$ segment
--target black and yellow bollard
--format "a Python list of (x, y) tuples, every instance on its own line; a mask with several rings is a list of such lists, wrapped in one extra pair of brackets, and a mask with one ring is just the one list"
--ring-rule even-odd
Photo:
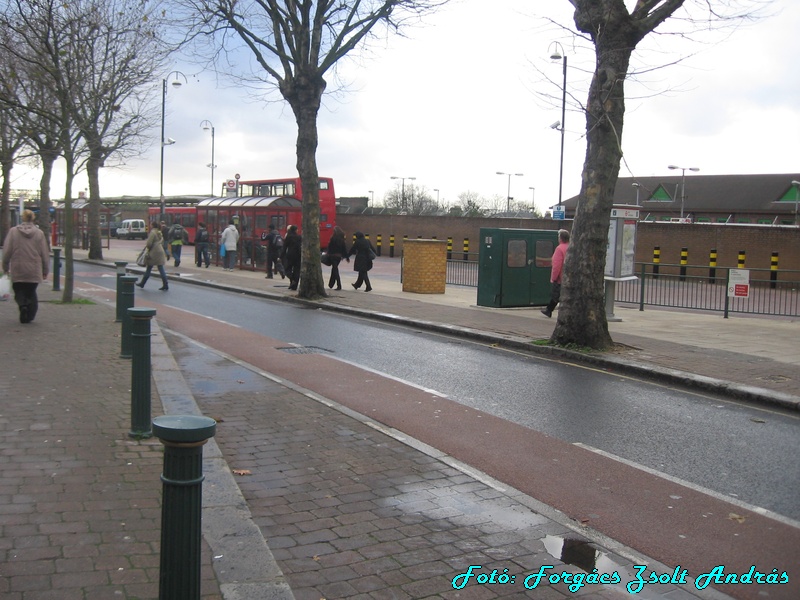
[(377, 234), (376, 239), (376, 254), (379, 258), (382, 254), (382, 236), (381, 234)]
[(738, 257), (737, 266), (738, 269), (745, 269), (746, 257), (746, 251), (741, 249), (738, 253)]
[(452, 260), (453, 241), (453, 237), (448, 237), (447, 240), (447, 260)]
[(131, 358), (131, 321), (128, 309), (134, 307), (135, 300), (134, 285), (138, 278), (134, 276), (125, 275), (120, 277), (120, 282), (121, 292), (119, 300), (123, 307), (123, 318), (121, 326), (121, 349), (120, 358)]
[(464, 238), (463, 243), (463, 260), (468, 262), (469, 258), (469, 238)]
[(774, 290), (777, 286), (777, 281), (779, 258), (779, 252), (772, 252), (771, 256), (770, 275), (770, 288)]
[(661, 255), (661, 251), (659, 246), (655, 246), (653, 250), (653, 279), (657, 279), (659, 274), (660, 263)]
[(128, 437), (143, 439), (152, 437), (151, 424), (151, 381), (152, 377), (151, 362), (151, 321), (157, 310), (150, 308), (129, 308), (128, 312), (131, 322), (131, 348), (132, 352), (131, 387), (131, 429)]
[(122, 289), (121, 286), (121, 277), (126, 275), (126, 271), (127, 261), (115, 261), (117, 278), (116, 283), (116, 318), (114, 322), (121, 323), (124, 317), (124, 312), (121, 300)]
[(60, 256), (61, 250), (60, 248), (53, 248), (53, 284), (52, 291), (60, 291), (60, 282), (61, 260)]
[(394, 234), (391, 234), (389, 240), (389, 254), (390, 258), (394, 258), (395, 242), (395, 238)]
[(717, 249), (711, 249), (709, 255), (709, 283), (714, 284), (716, 280), (717, 254)]
[(688, 263), (688, 248), (684, 247), (681, 248), (680, 263), (680, 276), (679, 280), (683, 282), (686, 280), (687, 267)]
[(192, 415), (168, 415), (155, 418), (152, 424), (153, 431), (165, 448), (161, 479), (162, 489), (161, 544), (159, 588), (159, 600), (200, 600), (201, 572), (202, 483), (204, 478), (203, 471), (203, 446), (215, 434), (216, 422), (208, 417)]

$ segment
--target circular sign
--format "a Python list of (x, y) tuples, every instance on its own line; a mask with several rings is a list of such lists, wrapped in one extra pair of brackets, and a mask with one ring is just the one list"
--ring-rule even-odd
[(237, 184), (238, 183), (234, 180), (232, 179), (228, 179), (226, 183), (228, 189), (235, 189)]

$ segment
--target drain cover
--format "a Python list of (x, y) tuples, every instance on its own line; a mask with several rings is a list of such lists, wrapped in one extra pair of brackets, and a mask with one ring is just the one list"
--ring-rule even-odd
[(316, 347), (312, 346), (293, 346), (289, 347), (281, 347), (276, 349), (284, 352), (292, 354), (303, 354), (326, 353), (330, 353), (330, 351), (323, 348)]

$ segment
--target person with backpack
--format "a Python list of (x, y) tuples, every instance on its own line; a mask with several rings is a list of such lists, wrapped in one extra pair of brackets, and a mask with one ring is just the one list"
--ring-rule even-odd
[(281, 255), (283, 247), (283, 238), (276, 229), (274, 224), (270, 224), (268, 228), (269, 232), (264, 240), (267, 242), (267, 279), (272, 279), (274, 273), (280, 273), (282, 280), (286, 277), (284, 266), (281, 260)]
[(209, 244), (209, 235), (205, 222), (199, 222), (194, 242), (195, 244), (195, 262), (198, 267), (202, 267), (204, 262), (207, 269), (210, 265)]
[(188, 233), (180, 223), (175, 223), (170, 227), (168, 235), (168, 241), (174, 261), (174, 266), (179, 268), (181, 260), (182, 247), (184, 244), (188, 244)]

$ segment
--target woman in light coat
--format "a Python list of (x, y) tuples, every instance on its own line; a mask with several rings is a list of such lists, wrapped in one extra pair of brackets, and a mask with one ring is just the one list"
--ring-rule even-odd
[(238, 242), (239, 238), (239, 233), (236, 227), (233, 219), (231, 219), (228, 225), (221, 235), (220, 245), (225, 247), (225, 255), (223, 261), (223, 269), (229, 271), (233, 271), (236, 264)]
[(146, 244), (147, 251), (145, 260), (146, 268), (144, 275), (140, 282), (136, 283), (138, 287), (143, 288), (150, 276), (153, 266), (157, 267), (162, 280), (162, 287), (158, 290), (165, 291), (169, 290), (168, 281), (164, 266), (167, 260), (167, 255), (164, 249), (163, 242), (163, 235), (157, 221), (152, 221), (150, 231)]
[(49, 275), (49, 250), (44, 232), (34, 224), (36, 214), (27, 209), (22, 212), (20, 224), (8, 231), (3, 250), (2, 266), (4, 273), (10, 274), (16, 302), (19, 308), (20, 323), (29, 323), (34, 320), (38, 309), (37, 286)]

